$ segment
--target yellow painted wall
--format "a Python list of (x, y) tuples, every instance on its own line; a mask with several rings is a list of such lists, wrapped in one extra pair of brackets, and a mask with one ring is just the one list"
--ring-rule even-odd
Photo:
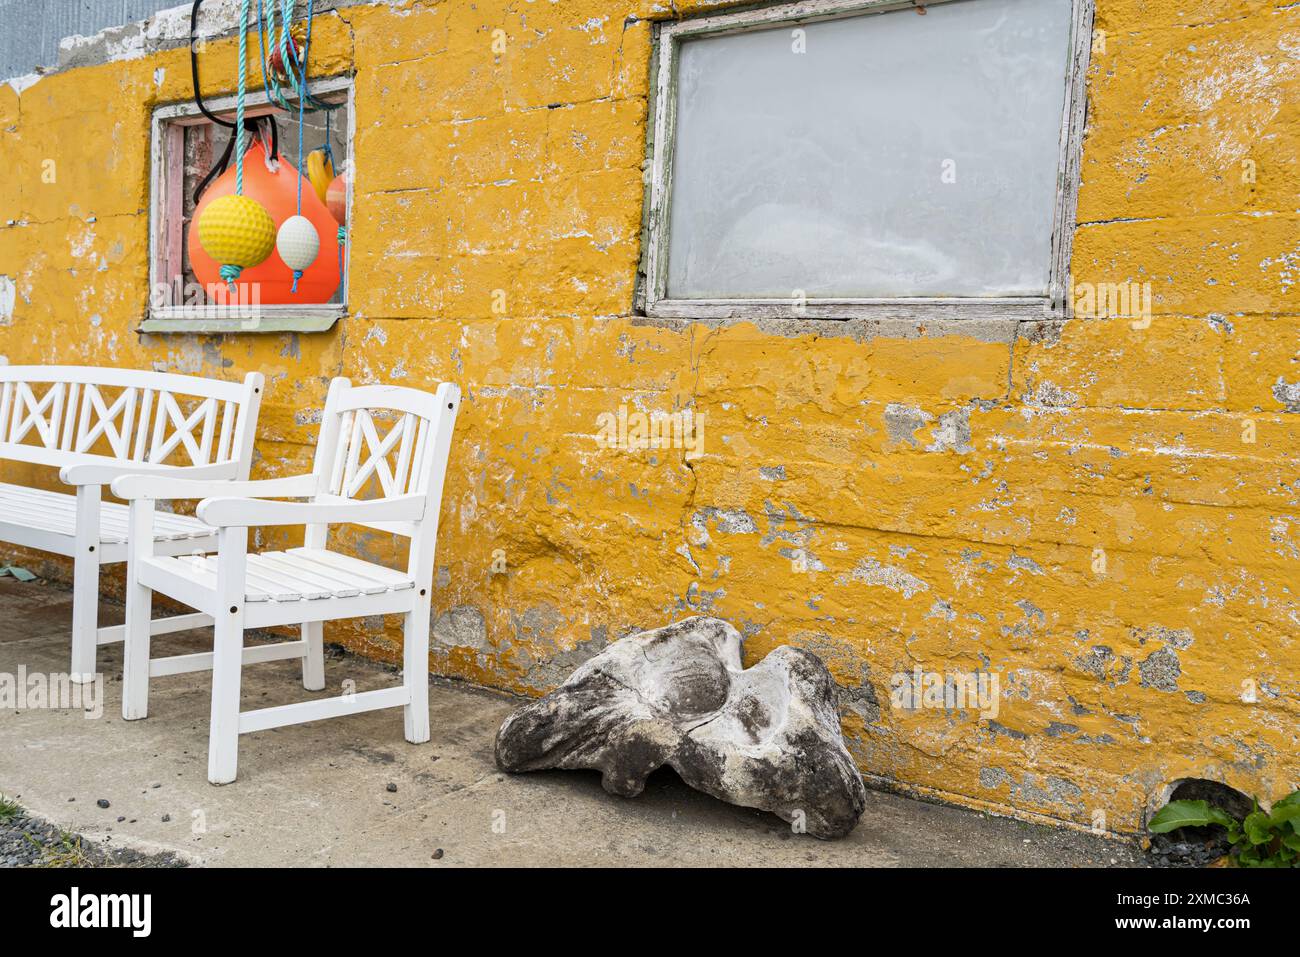
[[(785, 642), (821, 653), (845, 690), (845, 733), (864, 773), (956, 802), (1030, 815), (1133, 832), (1168, 781), (1207, 776), (1270, 799), (1299, 785), (1300, 604), (1300, 8), (1286, 0), (1099, 0), (1096, 26), (1106, 34), (1093, 56), (1073, 273), (1076, 283), (1152, 282), (1154, 319), (1147, 330), (1105, 318), (974, 327), (655, 325), (630, 318), (640, 242), (651, 23), (673, 11), (649, 0), (482, 0), (350, 7), (316, 22), (315, 72), (356, 71), (357, 153), (350, 316), (327, 335), (138, 336), (147, 298), (149, 116), (154, 106), (190, 97), (186, 49), (51, 74), (20, 93), (0, 85), (0, 273), (16, 281), (16, 311), (0, 330), (0, 350), (14, 362), (111, 364), (233, 377), (258, 368), (269, 377), (254, 475), (290, 474), (310, 461), (314, 409), (334, 374), (417, 386), (452, 378), (465, 388), (439, 537), (434, 666), (444, 674), (536, 695), (610, 640), (696, 612), (721, 615), (746, 632), (748, 664)], [(933, 671), (993, 669), (1004, 695), (997, 719), (889, 707), (890, 675), (918, 667)], [(705, 455), (688, 463), (680, 450), (630, 453), (597, 445), (597, 417), (624, 404), (647, 411), (692, 408), (705, 416)], [(332, 628), (330, 637), (372, 657), (401, 660), (396, 622), (366, 621)], [(231, 88), (233, 42), (210, 45), (203, 70), (211, 95)], [(368, 555), (391, 555), (389, 539), (357, 540)], [(676, 2), (680, 15), (732, 5)], [(506, 291), (507, 316), (492, 313), (496, 289)], [(56, 182), (41, 182), (44, 160), (57, 161)], [(496, 28), (509, 38), (502, 56), (490, 48)], [(509, 571), (491, 574), (498, 549)]]

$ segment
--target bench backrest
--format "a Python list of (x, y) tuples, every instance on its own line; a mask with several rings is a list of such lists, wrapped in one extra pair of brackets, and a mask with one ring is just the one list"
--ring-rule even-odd
[(238, 479), (248, 478), (263, 383), (261, 373), (249, 373), (241, 383), (141, 370), (69, 366), (0, 366), (0, 458), (58, 467), (77, 464), (114, 462), (203, 466), (235, 461)]
[[(423, 582), (431, 573), (441, 500), (455, 421), (460, 402), (460, 389), (452, 383), (440, 383), (435, 393), (386, 385), (353, 386), (346, 378), (335, 378), (330, 386), (315, 455), (314, 472), (327, 492), (316, 497), (318, 501), (365, 500), (413, 495), (425, 498), (424, 516), (418, 522), (356, 522), (374, 529), (411, 537), (409, 568)], [(308, 531), (309, 544), (323, 544), (324, 528)]]

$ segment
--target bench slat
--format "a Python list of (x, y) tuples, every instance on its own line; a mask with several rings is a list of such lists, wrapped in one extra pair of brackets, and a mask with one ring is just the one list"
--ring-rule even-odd
[(302, 547), (288, 549), (287, 553), (330, 568), (353, 575), (362, 581), (382, 585), (388, 589), (397, 590), (414, 586), (412, 580), (403, 573), (335, 552), (322, 549), (310, 549)]
[[(288, 552), (251, 553), (247, 557), (245, 596), (246, 601), (285, 603), (356, 597), (363, 592), (368, 595), (413, 588), (413, 580), (399, 573), (357, 559), (324, 550), (301, 550)], [(216, 590), (217, 557), (213, 555), (197, 556), (155, 557), (147, 560), (152, 564), (189, 579), (205, 589)], [(300, 551), (312, 551), (312, 558), (307, 558)], [(346, 572), (338, 570), (344, 565), (349, 566)]]
[[(0, 518), (13, 524), (19, 524), (75, 537), (76, 517), (76, 497), (66, 494), (0, 483)], [(195, 518), (163, 512), (155, 512), (155, 541), (179, 540), (212, 536), (216, 531)], [(126, 543), (129, 517), (128, 506), (106, 502), (101, 504), (100, 527), (100, 541), (109, 544)]]
[[(270, 569), (280, 569), (290, 573), (296, 578), (330, 590), (335, 597), (351, 597), (361, 593), (361, 588), (355, 579), (350, 581), (341, 576), (326, 573), (321, 570), (323, 566), (311, 565), (304, 561), (296, 561), (283, 553), (272, 552), (259, 554), (259, 560), (263, 567)], [(385, 590), (376, 586), (376, 591)]]
[(0, 382), (18, 382), (42, 385), (61, 383), (93, 384), (97, 386), (149, 388), (184, 395), (240, 402), (244, 393), (244, 383), (173, 373), (166, 373), (144, 370), (81, 366), (16, 366), (0, 366)]

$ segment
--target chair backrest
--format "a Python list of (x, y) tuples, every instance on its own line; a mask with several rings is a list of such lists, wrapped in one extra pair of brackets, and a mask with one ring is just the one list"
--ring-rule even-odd
[(54, 467), (95, 462), (120, 462), (181, 465), (209, 465), (234, 461), (238, 466), (236, 478), (246, 480), (250, 468), (256, 424), (263, 388), (263, 375), (250, 372), (241, 383), (140, 370), (68, 366), (0, 366), (0, 457)]
[[(455, 421), (460, 403), (460, 389), (453, 383), (441, 383), (433, 393), (407, 388), (383, 385), (353, 386), (347, 378), (333, 379), (323, 414), (313, 470), (323, 491), (316, 500), (332, 502), (389, 498), (416, 494), (426, 500), (422, 518), (416, 521), (382, 522), (359, 521), (354, 524), (411, 537), (410, 570), (417, 575), (431, 574), (439, 511)], [(324, 528), (318, 526), (308, 530), (308, 543), (314, 547), (324, 546)]]

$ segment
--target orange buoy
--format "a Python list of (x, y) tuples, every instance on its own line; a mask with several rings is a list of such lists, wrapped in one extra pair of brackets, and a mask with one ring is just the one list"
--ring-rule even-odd
[[(291, 291), (294, 280), (293, 271), (275, 250), (260, 264), (241, 270), (232, 293), (220, 275), (220, 264), (204, 251), (195, 226), (207, 206), (218, 197), (235, 194), (236, 169), (233, 162), (229, 169), (208, 187), (195, 210), (188, 239), (188, 251), (193, 272), (211, 301), (218, 304), (319, 304), (328, 302), (340, 285), (340, 270), (337, 256), (318, 256), (303, 273), (296, 293)], [(277, 229), (287, 220), (297, 214), (297, 190), (298, 170), (282, 156), (275, 171), (268, 169), (262, 144), (255, 140), (245, 154), (244, 177), (244, 194), (260, 203), (269, 213)], [(304, 180), (302, 194), (302, 215), (310, 221), (320, 236), (335, 236), (338, 225), (309, 183)]]
[(348, 174), (344, 173), (335, 177), (328, 187), (326, 194), (326, 205), (339, 226), (346, 226), (346, 209), (348, 182)]

